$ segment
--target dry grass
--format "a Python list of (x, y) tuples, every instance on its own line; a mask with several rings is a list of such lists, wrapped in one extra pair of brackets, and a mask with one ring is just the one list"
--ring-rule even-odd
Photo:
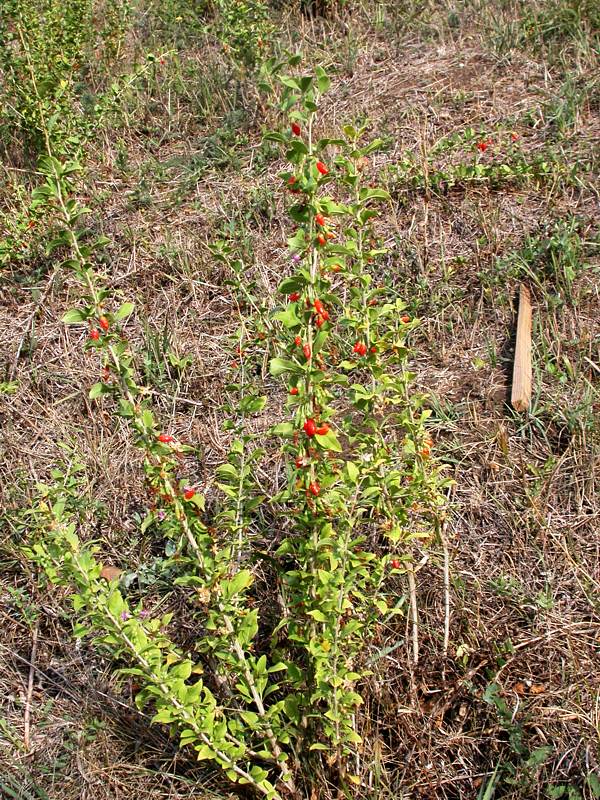
[[(292, 19), (299, 46), (337, 72), (325, 107), (324, 130), (364, 115), (390, 143), (370, 167), (386, 176), (408, 148), (423, 165), (435, 143), (470, 126), (501, 142), (514, 130), (525, 155), (556, 151), (564, 164), (581, 161), (579, 181), (550, 180), (491, 188), (484, 182), (440, 193), (402, 187), (378, 231), (390, 249), (381, 280), (398, 288), (423, 322), (415, 335), (417, 384), (431, 393), (436, 451), (456, 481), (446, 535), (450, 556), (450, 643), (445, 654), (443, 553), (433, 550), (418, 574), (420, 661), (412, 666), (409, 635), (402, 622), (384, 631), (373, 653), (373, 673), (360, 723), (367, 743), (360, 757), (370, 778), (360, 798), (474, 798), (495, 784), (485, 798), (547, 798), (550, 786), (571, 787), (569, 797), (594, 797), (585, 777), (597, 772), (600, 759), (599, 649), (600, 513), (598, 498), (600, 331), (598, 268), (597, 190), (592, 173), (600, 119), (597, 97), (583, 101), (561, 135), (549, 121), (548, 103), (561, 100), (562, 71), (538, 52), (512, 50), (509, 58), (494, 53), (477, 13), (465, 11), (458, 28), (448, 23), (448, 10), (432, 4), (398, 35), (392, 13), (380, 29), (359, 11), (338, 24)], [(140, 458), (126, 427), (86, 399), (88, 387), (97, 380), (95, 356), (82, 351), (82, 335), (59, 324), (79, 291), (68, 275), (55, 278), (41, 306), (31, 283), (8, 274), (0, 301), (0, 351), (8, 372), (34, 310), (32, 332), (19, 359), (15, 394), (0, 394), (2, 531), (0, 595), (1, 645), (0, 794), (21, 799), (207, 798), (227, 795), (219, 776), (192, 763), (163, 732), (131, 709), (131, 686), (116, 683), (107, 662), (85, 646), (73, 646), (62, 597), (37, 587), (18, 549), (24, 532), (14, 519), (52, 467), (65, 460), (64, 442), (85, 466), (90, 495), (100, 506), (97, 531), (111, 564), (135, 567), (149, 563), (154, 553), (136, 530), (142, 507)], [(119, 128), (107, 133), (91, 154), (87, 190), (99, 225), (112, 241), (107, 269), (111, 287), (137, 303), (129, 334), (135, 351), (148, 348), (144, 325), (169, 335), (169, 349), (192, 358), (182, 377), (155, 385), (156, 410), (166, 428), (198, 447), (202, 457), (189, 465), (199, 482), (208, 479), (226, 451), (219, 415), (231, 357), (227, 338), (238, 325), (233, 302), (205, 245), (229, 220), (253, 258), (255, 278), (268, 305), (285, 264), (285, 240), (278, 187), (281, 162), (260, 162), (261, 116), (246, 118), (245, 144), (216, 168), (207, 157), (195, 178), (193, 160), (223, 121), (195, 118), (191, 93), (173, 100), (170, 72), (153, 89), (152, 103), (138, 95)], [(534, 408), (520, 417), (506, 409), (518, 275), (498, 266), (552, 221), (579, 218), (580, 260), (569, 301), (551, 273), (534, 283)], [(436, 168), (473, 159), (473, 147), (445, 149), (435, 161)], [(542, 766), (529, 766), (514, 748), (516, 736), (529, 752), (548, 747)], [(578, 57), (579, 79), (594, 80), (593, 63)], [(26, 707), (30, 706), (30, 748), (24, 747)], [(509, 712), (490, 702), (494, 683)], [(278, 198), (274, 215), (264, 211), (272, 190)], [(187, 69), (206, 53), (185, 53)], [(500, 143), (481, 160), (501, 157)], [(37, 637), (35, 660), (31, 662), (33, 630)], [(323, 783), (323, 798), (337, 793)]]

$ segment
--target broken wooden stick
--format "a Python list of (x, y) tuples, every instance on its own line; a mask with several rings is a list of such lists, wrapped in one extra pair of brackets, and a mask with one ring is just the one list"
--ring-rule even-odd
[(511, 403), (514, 409), (519, 412), (527, 410), (531, 401), (532, 385), (531, 343), (532, 313), (530, 291), (525, 285), (521, 283), (520, 292), (513, 376)]

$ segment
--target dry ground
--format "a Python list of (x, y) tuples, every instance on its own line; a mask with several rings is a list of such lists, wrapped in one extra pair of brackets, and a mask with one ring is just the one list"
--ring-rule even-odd
[[(362, 724), (368, 745), (360, 757), (372, 763), (372, 786), (364, 797), (457, 798), (484, 798), (597, 797), (600, 729), (599, 660), (600, 512), (598, 494), (600, 341), (597, 165), (600, 124), (599, 83), (592, 56), (564, 35), (555, 48), (492, 46), (520, 15), (508, 6), (421, 6), (413, 15), (382, 5), (357, 11), (340, 21), (285, 20), (308, 61), (325, 64), (334, 76), (323, 119), (325, 129), (365, 116), (388, 143), (369, 167), (391, 189), (394, 199), (378, 230), (389, 249), (381, 279), (396, 287), (422, 322), (414, 337), (416, 382), (430, 394), (437, 454), (455, 480), (446, 535), (450, 564), (450, 646), (445, 655), (443, 554), (434, 549), (419, 573), (420, 662), (413, 668), (404, 623), (389, 629), (376, 661)], [(70, 276), (58, 276), (28, 327), (48, 274), (35, 277), (9, 272), (1, 278), (0, 351), (8, 380), (23, 335), (14, 393), (0, 394), (2, 508), (0, 795), (27, 800), (202, 798), (227, 796), (219, 777), (176, 752), (175, 743), (131, 708), (128, 688), (116, 683), (109, 664), (84, 645), (74, 646), (62, 598), (38, 587), (19, 549), (27, 530), (15, 522), (38, 482), (73, 453), (85, 466), (91, 494), (101, 506), (97, 531), (113, 565), (140, 567), (154, 555), (136, 530), (142, 507), (139, 455), (125, 426), (85, 399), (98, 370), (95, 356), (82, 350), (83, 334), (59, 322), (80, 291)], [(97, 223), (111, 240), (106, 270), (112, 288), (137, 303), (129, 337), (141, 355), (163, 425), (200, 449), (192, 466), (199, 481), (207, 479), (226, 451), (219, 413), (231, 355), (227, 338), (237, 323), (222, 271), (205, 246), (216, 232), (229, 230), (253, 257), (256, 294), (269, 306), (285, 263), (285, 221), (277, 174), (282, 166), (261, 148), (262, 113), (253, 114), (227, 95), (211, 116), (199, 115), (192, 88), (174, 96), (177, 75), (168, 68), (147, 98), (140, 89), (118, 127), (110, 128), (94, 143), (85, 190)], [(530, 414), (517, 415), (508, 408), (516, 291), (521, 278), (530, 283), (534, 298), (534, 398)], [(508, 181), (482, 180), (430, 187), (412, 186), (401, 163), (412, 152), (412, 170), (430, 173), (453, 164), (549, 160), (548, 175)], [(200, 81), (206, 70), (206, 50), (183, 52), (184, 74)], [(481, 155), (461, 137), (469, 126), (493, 144)], [(177, 376), (166, 360), (165, 349), (190, 358), (189, 366)], [(27, 682), (31, 681), (30, 750), (24, 748)], [(221, 56), (209, 53), (216, 70)]]

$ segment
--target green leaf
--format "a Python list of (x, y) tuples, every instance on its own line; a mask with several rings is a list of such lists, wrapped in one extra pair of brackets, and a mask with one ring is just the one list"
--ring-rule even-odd
[(283, 323), (286, 328), (291, 329), (300, 326), (301, 322), (296, 313), (294, 305), (290, 304), (286, 309), (278, 312), (273, 315), (273, 318)]
[(107, 605), (109, 610), (113, 615), (113, 616), (118, 618), (124, 609), (124, 602), (122, 597), (119, 591), (112, 591), (108, 598)]
[(355, 484), (357, 482), (359, 475), (359, 471), (357, 466), (351, 460), (346, 463), (346, 471), (350, 482)]
[(184, 729), (180, 735), (180, 745), (183, 747), (197, 740), (197, 736), (196, 732), (191, 729)]
[(62, 322), (66, 324), (76, 324), (84, 322), (88, 319), (88, 312), (83, 310), (77, 309), (71, 309), (62, 317)]
[(122, 398), (119, 401), (119, 415), (128, 418), (133, 417), (135, 412), (132, 404), (128, 401)]
[[(216, 754), (207, 744), (203, 744), (196, 748), (197, 752), (197, 756), (198, 760), (206, 760), (213, 759)], [(233, 775), (236, 775), (235, 771)]]
[(321, 351), (327, 340), (329, 335), (327, 331), (320, 330), (317, 334), (314, 340), (313, 345), (313, 354), (317, 354)]
[(286, 663), (282, 662), (278, 662), (278, 663), (270, 667), (269, 666), (268, 672), (270, 673), (274, 673), (280, 671), (287, 670), (288, 667)]
[(289, 148), (286, 154), (288, 161), (295, 162), (299, 161), (302, 156), (308, 155), (309, 152), (307, 146), (300, 140), (295, 140), (290, 143)]
[(318, 622), (324, 623), (327, 622), (327, 618), (319, 609), (314, 609), (306, 613)]
[(272, 131), (267, 133), (263, 137), (263, 141), (275, 141), (281, 143), (287, 143), (288, 139), (285, 135), (279, 132)]
[(303, 288), (308, 282), (305, 276), (299, 275), (294, 275), (283, 280), (279, 286), (278, 291), (283, 294), (288, 295)]
[(259, 784), (267, 778), (269, 773), (265, 770), (257, 765), (256, 765), (251, 768), (250, 773), (255, 782)]
[(253, 396), (244, 398), (240, 402), (240, 410), (246, 413), (258, 413), (262, 411), (266, 404), (267, 400), (266, 396)]
[(102, 395), (110, 392), (110, 388), (101, 382), (98, 382), (92, 386), (90, 390), (88, 395), (90, 400), (94, 400)]
[(375, 189), (367, 188), (362, 188), (359, 195), (361, 201), (365, 201), (373, 199), (390, 200), (390, 194), (386, 191), (382, 189), (374, 188)]
[(597, 774), (590, 772), (587, 776), (587, 782), (590, 789), (595, 799), (596, 798), (600, 798), (600, 779)]
[(330, 450), (336, 452), (342, 452), (342, 448), (335, 433), (331, 429), (324, 435), (315, 434), (315, 439), (318, 445), (324, 449)]
[(298, 371), (298, 367), (294, 362), (280, 358), (273, 358), (270, 362), (270, 374), (275, 377), (279, 376), (287, 372), (294, 371)]
[(237, 481), (239, 478), (239, 473), (235, 467), (231, 464), (221, 464), (216, 470), (217, 478), (221, 481)]
[(280, 82), (285, 86), (300, 92), (301, 90), (300, 84), (293, 78), (289, 76), (280, 76)]
[(186, 680), (190, 677), (192, 670), (192, 662), (188, 659), (174, 666), (169, 672), (169, 678), (177, 678), (181, 679)]
[(331, 82), (329, 77), (326, 72), (323, 68), (319, 66), (315, 69), (317, 80), (317, 86), (320, 93), (324, 93), (328, 91), (330, 87)]
[(122, 320), (126, 318), (131, 315), (135, 308), (134, 303), (130, 302), (125, 302), (119, 309), (114, 316), (116, 320)]
[(273, 435), (284, 437), (290, 437), (294, 435), (295, 429), (294, 424), (287, 422), (285, 423), (281, 423), (273, 427), (271, 431)]
[(253, 577), (250, 571), (246, 569), (240, 571), (229, 581), (224, 582), (223, 587), (223, 594), (226, 599), (229, 599), (250, 586), (253, 581)]

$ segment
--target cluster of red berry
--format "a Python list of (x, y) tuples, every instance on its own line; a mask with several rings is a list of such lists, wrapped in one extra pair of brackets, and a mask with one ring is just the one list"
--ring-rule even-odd
[[(98, 325), (105, 333), (109, 331), (110, 324), (106, 316), (100, 316), (98, 320)], [(100, 331), (96, 328), (92, 328), (89, 335), (92, 340), (97, 342), (100, 338)]]

